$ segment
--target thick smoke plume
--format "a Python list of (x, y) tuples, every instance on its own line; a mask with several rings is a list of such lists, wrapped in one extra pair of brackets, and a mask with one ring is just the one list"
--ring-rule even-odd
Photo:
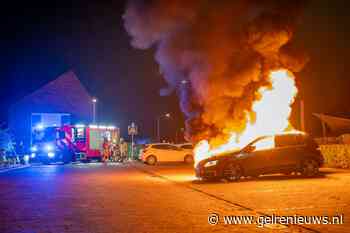
[(303, 5), (303, 1), (243, 0), (155, 0), (151, 1), (130, 1), (123, 17), (126, 29), (132, 39), (131, 43), (135, 48), (144, 49), (154, 48), (156, 52), (155, 58), (169, 86), (162, 91), (163, 95), (175, 90), (180, 100), (180, 106), (186, 117), (186, 137), (195, 143), (202, 139), (223, 139), (228, 136), (229, 132), (242, 132), (247, 124), (245, 114), (250, 113), (253, 101), (259, 99), (257, 92), (258, 88), (264, 85), (268, 86), (267, 76), (269, 71), (278, 68), (286, 68), (293, 72), (298, 72), (304, 65), (307, 59), (294, 48), (291, 41), (298, 18)]

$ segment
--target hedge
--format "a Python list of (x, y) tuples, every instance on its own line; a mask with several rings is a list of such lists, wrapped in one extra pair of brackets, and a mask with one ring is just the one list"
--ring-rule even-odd
[(320, 145), (320, 149), (325, 161), (325, 166), (331, 167), (342, 168), (350, 168), (350, 145), (348, 144), (329, 144), (325, 145)]

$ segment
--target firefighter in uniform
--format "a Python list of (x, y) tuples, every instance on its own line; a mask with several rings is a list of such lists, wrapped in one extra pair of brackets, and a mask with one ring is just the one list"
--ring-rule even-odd
[(126, 142), (125, 142), (123, 138), (121, 138), (120, 141), (121, 141), (120, 146), (121, 162), (125, 161), (127, 158), (128, 147)]
[(102, 144), (103, 148), (103, 161), (106, 162), (107, 162), (108, 158), (109, 160), (110, 152), (110, 146), (107, 138), (104, 138), (103, 145)]
[(111, 156), (110, 154), (111, 161), (116, 162), (118, 161), (118, 154), (120, 153), (119, 148), (119, 144), (117, 143), (116, 142), (115, 138), (112, 142), (111, 147)]

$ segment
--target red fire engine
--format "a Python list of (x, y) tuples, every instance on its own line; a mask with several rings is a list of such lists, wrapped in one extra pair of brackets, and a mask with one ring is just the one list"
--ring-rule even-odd
[(84, 125), (66, 125), (59, 128), (58, 133), (57, 147), (58, 147), (63, 151), (68, 149), (73, 155), (73, 160), (79, 160), (88, 162), (92, 160), (96, 160), (101, 161), (103, 154), (103, 144), (106, 142), (110, 144), (113, 143), (119, 143), (120, 135), (119, 128), (113, 126), (93, 125), (86, 126)]

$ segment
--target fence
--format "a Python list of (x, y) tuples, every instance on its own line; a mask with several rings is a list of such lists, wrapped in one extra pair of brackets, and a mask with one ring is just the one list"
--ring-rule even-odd
[(18, 156), (7, 156), (5, 155), (0, 153), (0, 169), (4, 168), (8, 168), (15, 167), (21, 164), (21, 161)]

